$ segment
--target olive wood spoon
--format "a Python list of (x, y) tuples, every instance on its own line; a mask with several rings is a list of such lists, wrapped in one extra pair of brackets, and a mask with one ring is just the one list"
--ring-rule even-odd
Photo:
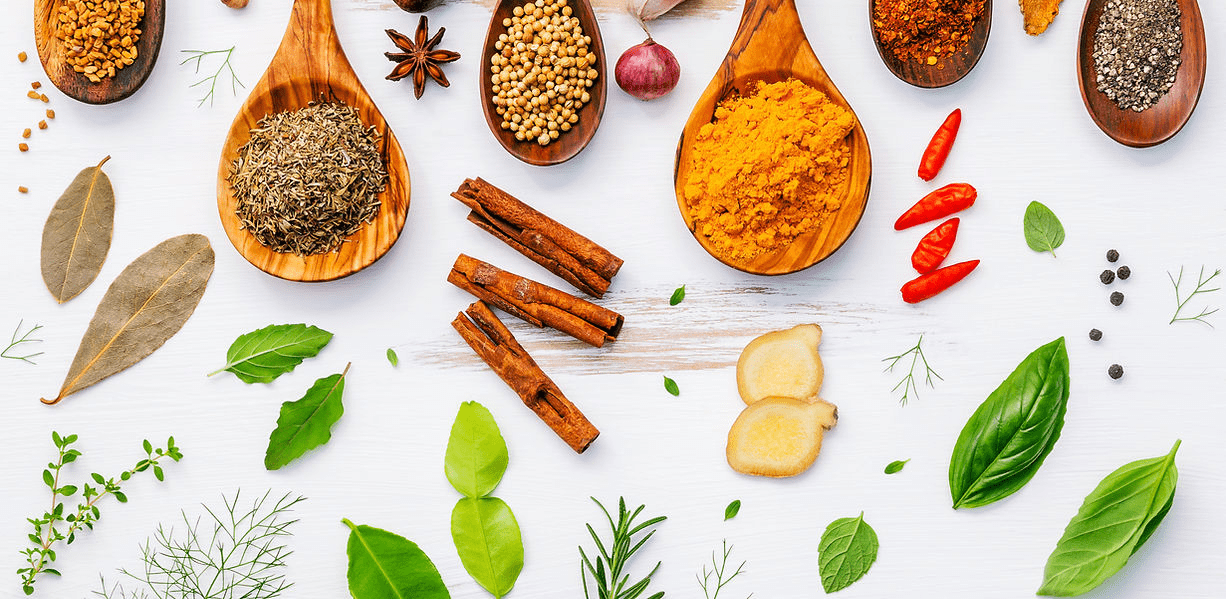
[(756, 82), (770, 83), (795, 78), (823, 92), (833, 101), (852, 113), (855, 124), (849, 136), (850, 152), (848, 179), (841, 201), (841, 209), (831, 215), (819, 227), (801, 235), (786, 247), (742, 261), (727, 260), (714, 252), (703, 236), (695, 234), (696, 240), (713, 256), (730, 267), (753, 274), (776, 275), (796, 272), (824, 260), (841, 247), (858, 225), (867, 203), (872, 170), (869, 144), (859, 119), (820, 64), (803, 31), (794, 0), (747, 0), (740, 25), (727, 55), (713, 79), (699, 99), (684, 128), (676, 154), (674, 181), (676, 197), (681, 214), (691, 233), (695, 233), (695, 221), (682, 191), (689, 172), (690, 148), (702, 126), (712, 121), (716, 105), (725, 97), (734, 94), (745, 95)]
[(1175, 136), (1189, 120), (1199, 101), (1206, 77), (1206, 44), (1204, 23), (1196, 0), (1177, 0), (1182, 13), (1181, 22), (1183, 41), (1180, 66), (1173, 87), (1154, 105), (1140, 113), (1123, 109), (1097, 89), (1097, 76), (1094, 63), (1094, 41), (1105, 0), (1088, 0), (1081, 25), (1077, 59), (1077, 72), (1082, 98), (1090, 115), (1101, 130), (1117, 142), (1132, 147), (1143, 148), (1160, 144)]
[[(358, 79), (346, 58), (337, 36), (332, 17), (331, 0), (295, 0), (285, 35), (271, 63), (234, 119), (221, 154), (217, 183), (219, 214), (227, 236), (241, 255), (258, 268), (280, 278), (296, 281), (329, 281), (350, 275), (373, 263), (385, 254), (397, 240), (404, 225), (410, 202), (410, 181), (405, 156), (392, 130)], [(310, 102), (319, 100), (321, 96), (328, 101), (338, 101), (356, 109), (363, 123), (380, 133), (380, 150), (388, 175), (386, 189), (379, 197), (381, 205), (375, 219), (350, 236), (335, 252), (306, 256), (275, 252), (263, 245), (241, 225), (235, 209), (236, 202), (227, 178), (239, 148), (246, 143), (259, 120), (269, 114), (303, 108)]]
[(526, 163), (538, 166), (549, 166), (566, 162), (581, 152), (592, 139), (602, 119), (606, 101), (607, 81), (613, 71), (606, 68), (604, 48), (598, 24), (589, 0), (569, 0), (568, 4), (579, 21), (585, 35), (590, 36), (589, 52), (597, 58), (595, 68), (599, 76), (588, 90), (591, 101), (578, 110), (579, 120), (568, 132), (564, 132), (546, 146), (541, 146), (534, 140), (517, 141), (514, 133), (501, 127), (502, 117), (496, 112), (489, 65), (491, 56), (497, 52), (495, 45), (500, 35), (507, 32), (502, 20), (513, 17), (513, 8), (527, 4), (529, 0), (500, 0), (493, 12), (482, 52), (479, 71), (482, 108), (489, 128), (500, 144), (513, 156)]
[(50, 81), (67, 96), (88, 104), (105, 104), (120, 101), (130, 96), (140, 88), (148, 78), (158, 57), (164, 32), (165, 0), (145, 0), (145, 14), (140, 22), (141, 36), (136, 42), (137, 56), (133, 63), (123, 69), (117, 70), (115, 76), (104, 78), (98, 83), (93, 83), (83, 74), (75, 72), (66, 60), (67, 50), (62, 42), (55, 37), (57, 8), (64, 0), (34, 0), (34, 29), (37, 52), (43, 67)]
[(990, 33), (992, 18), (992, 0), (985, 0), (983, 12), (974, 25), (971, 37), (961, 51), (933, 65), (913, 59), (901, 60), (881, 44), (873, 18), (873, 10), (877, 0), (868, 0), (870, 26), (873, 30), (873, 37), (879, 56), (889, 71), (902, 81), (921, 88), (938, 88), (952, 85), (967, 75), (977, 64), (986, 48)]

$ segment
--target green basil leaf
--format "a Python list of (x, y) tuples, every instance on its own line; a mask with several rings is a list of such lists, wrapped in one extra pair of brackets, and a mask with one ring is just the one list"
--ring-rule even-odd
[(451, 527), (453, 540), (462, 563), (469, 574), (484, 588), (500, 599), (511, 591), (523, 567), (524, 551), (519, 526), (509, 506), (501, 499), (485, 497), (481, 498), (467, 497), (459, 500), (453, 510)]
[(342, 399), (348, 366), (344, 372), (317, 380), (300, 401), (282, 403), (276, 428), (271, 433), (265, 459), (265, 465), (268, 470), (277, 470), (311, 450), (328, 442), (331, 436), (330, 429), (343, 415)]
[(876, 533), (864, 520), (862, 512), (857, 518), (842, 518), (834, 521), (826, 529), (822, 536), (819, 546), (819, 569), (823, 587), (826, 593), (833, 593), (846, 588), (862, 578), (869, 570), (877, 557), (879, 545)]
[(985, 506), (1015, 493), (1033, 477), (1059, 438), (1063, 426), (1069, 392), (1069, 361), (1064, 338), (1062, 337), (1031, 353), (983, 403), (970, 418), (957, 440), (949, 467), (949, 480), (954, 509)]
[(725, 511), (725, 521), (729, 520), (737, 516), (740, 510), (742, 503), (740, 499), (732, 501), (726, 508)]
[(1032, 250), (1039, 252), (1051, 252), (1055, 257), (1055, 250), (1061, 246), (1065, 239), (1065, 230), (1059, 219), (1048, 207), (1037, 201), (1032, 201), (1027, 208), (1024, 217), (1024, 233), (1027, 244)]
[(452, 429), (445, 456), (445, 476), (456, 490), (467, 497), (478, 498), (487, 496), (497, 487), (508, 465), (509, 457), (507, 447), (498, 427), (489, 411), (478, 402), (467, 402), (461, 405)]
[(679, 304), (684, 300), (686, 291), (685, 285), (683, 285), (676, 289), (671, 296), (669, 302), (670, 306), (675, 306)]
[(316, 356), (331, 340), (332, 334), (316, 327), (303, 324), (271, 325), (241, 336), (228, 348), (226, 365), (208, 376), (225, 371), (232, 372), (245, 383), (270, 383), (283, 374), (290, 372), (305, 359)]
[(1171, 452), (1164, 456), (1131, 462), (1111, 473), (1088, 495), (1078, 512), (1069, 523), (1046, 564), (1043, 583), (1037, 594), (1049, 596), (1076, 596), (1092, 590), (1121, 569), (1132, 555), (1147, 541), (1169, 511), (1175, 494), (1178, 476), (1175, 458), (1180, 444), (1177, 440)]
[(889, 464), (885, 467), (884, 471), (886, 475), (894, 474), (903, 470), (905, 466), (910, 460), (909, 458), (908, 460), (904, 460), (894, 461)]
[(398, 367), (398, 356), (396, 352), (392, 348), (388, 348), (386, 354), (387, 359), (390, 364), (394, 367)]
[(679, 396), (679, 392), (680, 393), (678, 384), (672, 379), (664, 375), (664, 386), (666, 391), (670, 394), (674, 396)]
[(350, 593), (354, 599), (450, 599), (450, 595), (437, 569), (428, 557), (415, 543), (391, 532), (364, 525), (355, 525), (347, 519), (342, 520), (351, 530), (347, 545), (348, 565), (347, 576)]

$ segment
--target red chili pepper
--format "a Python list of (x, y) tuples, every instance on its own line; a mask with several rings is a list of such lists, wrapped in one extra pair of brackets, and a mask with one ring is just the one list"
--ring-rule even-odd
[(967, 208), (973, 205), (977, 197), (977, 190), (972, 186), (965, 183), (954, 183), (931, 192), (914, 205), (895, 222), (894, 229), (900, 230), (949, 216)]
[(955, 217), (943, 223), (929, 233), (920, 241), (911, 258), (913, 266), (919, 274), (928, 274), (935, 270), (949, 254), (955, 242), (960, 222), (959, 218)]
[(901, 289), (902, 295), (905, 302), (915, 304), (930, 298), (949, 288), (970, 274), (979, 264), (979, 259), (955, 264), (921, 276), (905, 284)]
[(959, 131), (961, 120), (961, 109), (955, 109), (947, 118), (931, 139), (923, 155), (918, 171), (918, 176), (925, 181), (930, 181), (935, 178), (944, 165)]

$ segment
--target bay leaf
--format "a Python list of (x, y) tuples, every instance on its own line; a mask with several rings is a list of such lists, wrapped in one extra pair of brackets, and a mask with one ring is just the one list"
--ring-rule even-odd
[(126, 267), (110, 286), (100, 303), (81, 342), (58, 396), (53, 400), (41, 400), (47, 404), (55, 404), (66, 397), (128, 368), (151, 354), (179, 331), (194, 311), (202, 297), (214, 267), (214, 252), (205, 235), (187, 234), (168, 239), (139, 257)]
[(346, 376), (350, 366), (348, 364), (342, 373), (318, 379), (300, 400), (282, 403), (276, 428), (271, 432), (265, 459), (265, 467), (269, 470), (276, 470), (288, 464), (313, 449), (327, 443), (331, 437), (331, 427), (341, 418), (344, 410), (342, 400)]
[(112, 241), (115, 201), (112, 184), (101, 168), (111, 157), (107, 156), (96, 166), (82, 169), (57, 201), (48, 217), (43, 230), (41, 249), (41, 269), (44, 282), (57, 302), (64, 303), (80, 294), (96, 279), (106, 259)]

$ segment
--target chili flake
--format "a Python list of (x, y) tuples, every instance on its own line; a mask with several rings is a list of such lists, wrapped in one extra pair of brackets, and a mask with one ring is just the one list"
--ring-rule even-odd
[(964, 49), (969, 41), (976, 23), (984, 13), (985, 0), (874, 0), (873, 11), (873, 24), (879, 43), (898, 59), (906, 61), (913, 60), (939, 69), (944, 67), (944, 61)]

